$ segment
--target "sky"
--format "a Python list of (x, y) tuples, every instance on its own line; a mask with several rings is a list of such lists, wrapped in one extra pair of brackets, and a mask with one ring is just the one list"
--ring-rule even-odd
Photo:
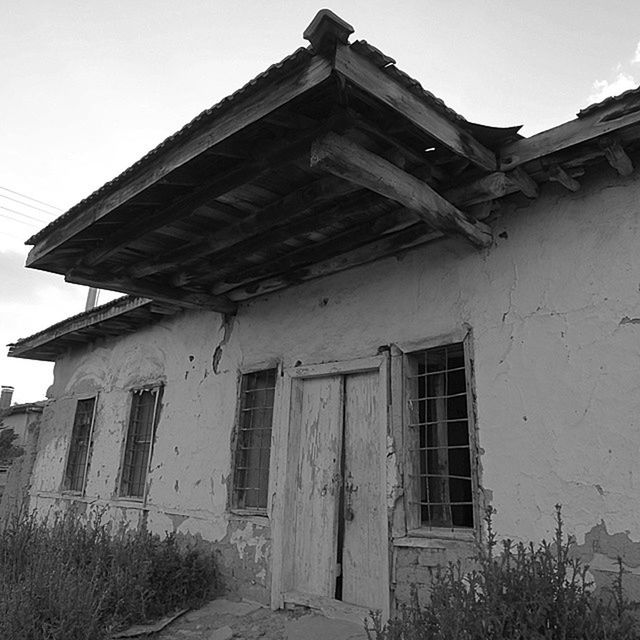
[[(45, 224), (107, 182), (188, 121), (306, 42), (301, 34), (322, 5), (311, 1), (203, 0), (1, 0), (0, 17), (0, 384), (15, 386), (14, 402), (41, 400), (53, 379), (52, 364), (6, 358), (4, 346), (83, 310), (88, 289), (64, 283), (63, 277), (24, 268), (27, 250), (23, 242)], [(352, 39), (364, 39), (395, 59), (399, 67), (469, 120), (495, 126), (524, 125), (521, 133), (527, 136), (571, 120), (582, 107), (640, 84), (640, 2), (636, 0), (408, 0), (394, 3), (376, 0), (334, 0), (329, 7), (356, 29)], [(99, 303), (116, 296), (102, 291)]]

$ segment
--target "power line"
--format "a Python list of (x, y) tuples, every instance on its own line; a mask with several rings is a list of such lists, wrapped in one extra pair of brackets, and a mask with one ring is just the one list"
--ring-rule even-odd
[(23, 194), (2, 186), (0, 186), (0, 189), (7, 191), (11, 193), (46, 206), (55, 209), (59, 211), (64, 211), (60, 208), (55, 206)]
[(0, 194), (0, 197), (30, 208), (31, 208), (44, 213), (50, 216), (55, 216), (58, 215), (54, 213), (27, 203), (25, 203), (19, 200), (3, 194)]
[[(23, 217), (36, 222), (40, 225), (45, 224), (42, 220), (21, 212), (0, 205), (0, 209), (2, 209), (12, 213)], [(10, 219), (17, 222), (24, 222), (20, 220), (16, 220), (5, 214), (3, 217)], [(32, 226), (37, 226), (33, 225), (31, 222)]]

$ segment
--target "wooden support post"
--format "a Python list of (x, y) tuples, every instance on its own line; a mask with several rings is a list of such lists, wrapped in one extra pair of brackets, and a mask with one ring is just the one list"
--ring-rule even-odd
[(388, 161), (363, 148), (356, 143), (334, 133), (330, 133), (312, 143), (310, 166), (325, 170), (395, 201), (415, 212), (432, 228), (441, 231), (451, 231), (461, 234), (476, 246), (483, 247), (488, 246), (492, 240), (490, 230), (486, 225), (472, 220), (429, 186), (413, 176), (403, 171)]
[(558, 165), (552, 165), (549, 169), (549, 180), (552, 181), (557, 182), (570, 191), (575, 192), (579, 190), (580, 186), (579, 182), (570, 176)]
[(631, 160), (618, 141), (614, 141), (603, 144), (603, 148), (605, 157), (611, 166), (622, 176), (627, 176), (631, 174), (634, 168)]

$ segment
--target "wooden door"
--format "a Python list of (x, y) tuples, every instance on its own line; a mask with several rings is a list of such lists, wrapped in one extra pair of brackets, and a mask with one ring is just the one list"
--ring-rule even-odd
[(342, 553), (342, 601), (374, 609), (384, 609), (384, 595), (388, 588), (386, 581), (388, 555), (385, 523), (386, 513), (383, 486), (384, 478), (383, 474), (380, 429), (379, 384), (378, 370), (346, 375), (344, 389), (344, 500), (344, 537)]
[(340, 487), (340, 467), (342, 440), (343, 384), (341, 375), (303, 379), (300, 396), (299, 423), (290, 425), (292, 429), (299, 429), (299, 453), (294, 475), (288, 479), (294, 483), (295, 506), (293, 515), (295, 534), (293, 553), (293, 591), (322, 596), (333, 596), (336, 577), (338, 494)]
[(385, 489), (387, 384), (385, 358), (377, 357), (353, 362), (301, 367), (289, 371), (291, 382), (287, 398), (286, 449), (280, 450), (278, 486), (285, 489), (276, 493), (272, 530), (274, 538), (274, 607), (288, 602), (314, 606), (331, 602), (332, 611), (337, 605), (351, 612), (381, 609), (385, 617), (389, 611), (389, 597), (386, 498)]

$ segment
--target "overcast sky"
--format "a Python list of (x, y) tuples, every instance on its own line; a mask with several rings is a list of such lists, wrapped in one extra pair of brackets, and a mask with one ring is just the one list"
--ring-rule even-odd
[[(61, 277), (25, 269), (25, 239), (54, 217), (108, 181), (189, 120), (298, 47), (306, 45), (301, 34), (322, 4), (305, 0), (278, 2), (225, 0), (1, 0), (0, 13), (0, 344), (7, 344), (84, 309), (87, 289), (65, 284)], [(397, 60), (397, 65), (469, 120), (500, 126), (524, 124), (522, 133), (529, 135), (572, 119), (580, 107), (637, 86), (640, 81), (640, 0), (413, 0), (404, 2), (335, 0), (329, 7), (355, 27), (354, 38), (363, 38)], [(9, 358), (0, 355), (0, 383), (16, 386), (15, 401), (23, 402), (41, 399), (52, 380), (51, 365)]]

